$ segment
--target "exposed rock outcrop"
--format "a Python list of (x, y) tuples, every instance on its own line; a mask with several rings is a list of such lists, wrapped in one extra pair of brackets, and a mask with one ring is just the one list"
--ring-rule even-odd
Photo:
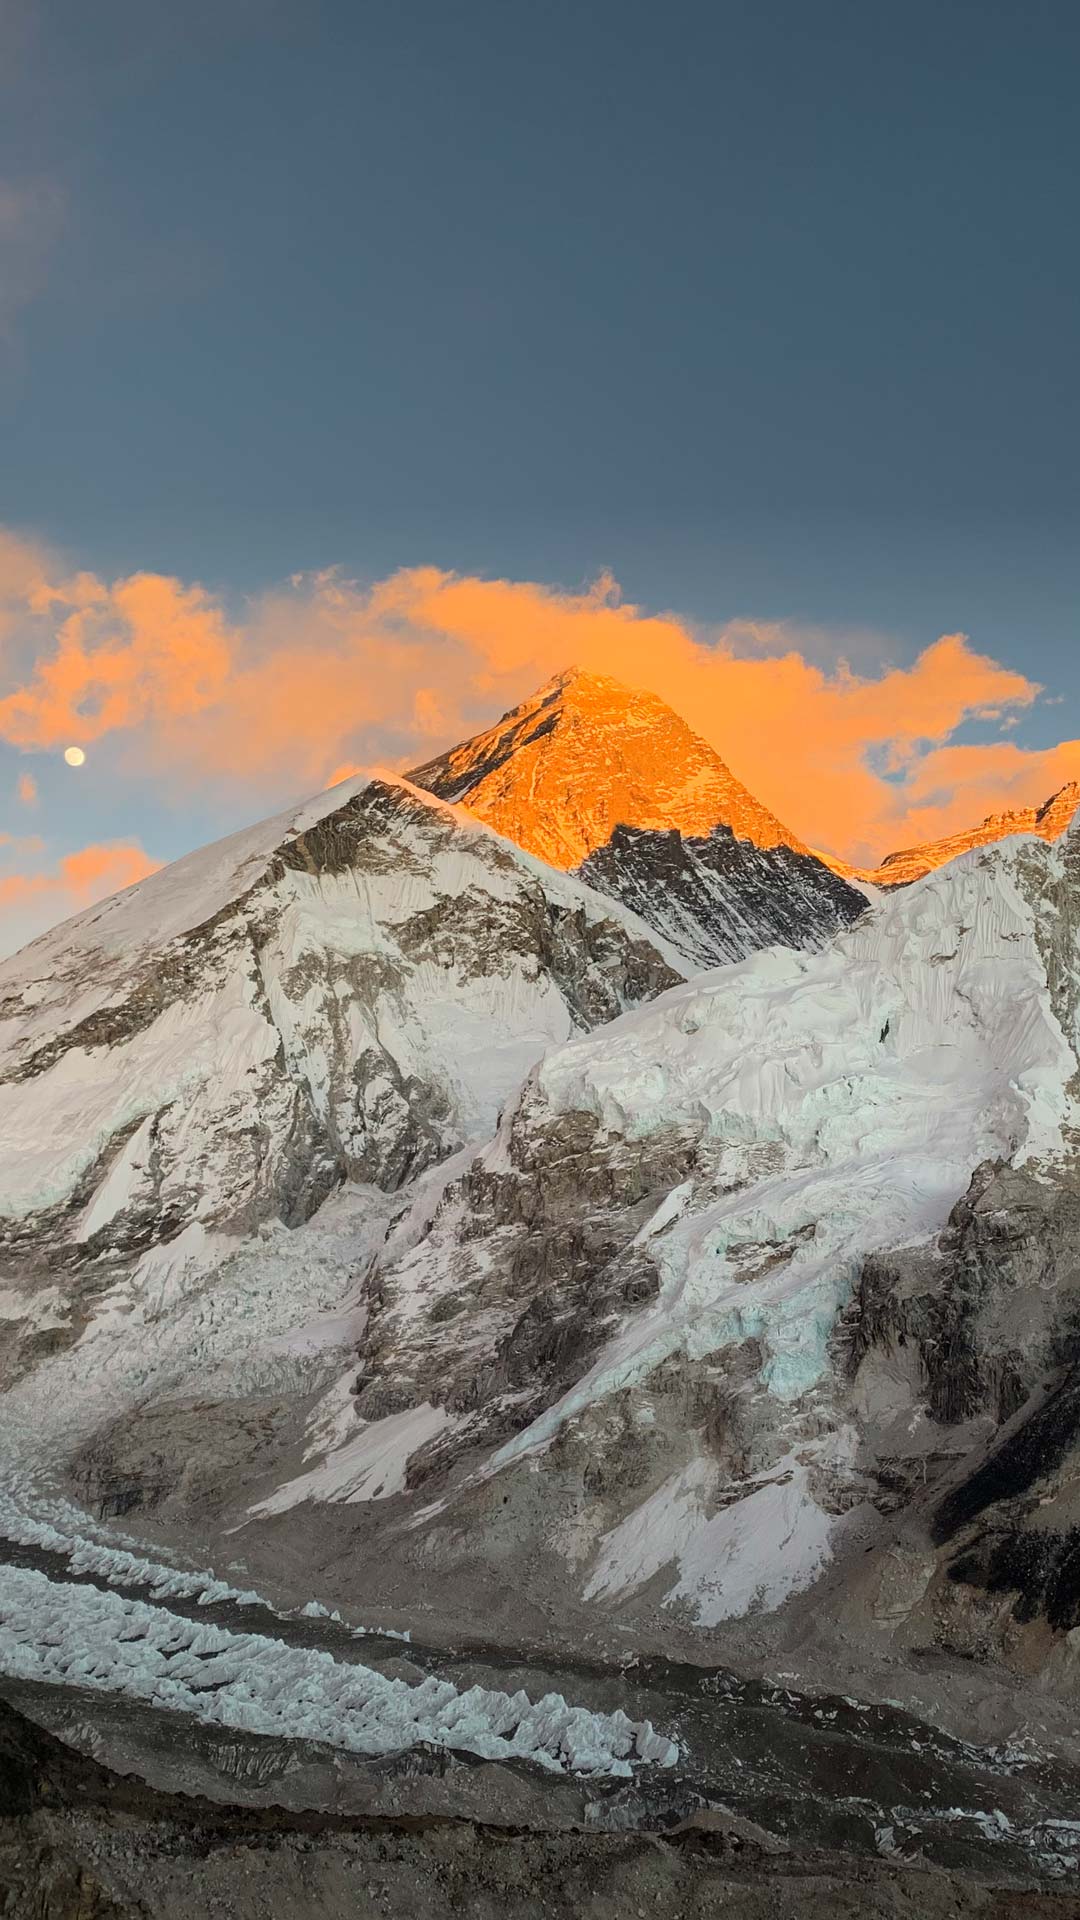
[(10, 1374), (82, 1335), (114, 1288), (130, 1279), (144, 1311), (160, 1289), (174, 1297), (278, 1220), (291, 1228), (309, 1219), (344, 1181), (391, 1194), (492, 1125), (542, 1049), (652, 996), (681, 977), (642, 924), (567, 877), (543, 870), (467, 818), (406, 787), (375, 780), (351, 783), (305, 808), (183, 860), (48, 935), (0, 967), (0, 1286), (6, 1302), (2, 1370)]
[(815, 857), (783, 843), (764, 848), (736, 836), (730, 827), (718, 824), (708, 836), (686, 836), (676, 830), (650, 831), (622, 826), (578, 868), (578, 875), (595, 889), (621, 902), (662, 933), (694, 966), (705, 967), (740, 959), (772, 943), (810, 949), (820, 946), (867, 911), (867, 899)]

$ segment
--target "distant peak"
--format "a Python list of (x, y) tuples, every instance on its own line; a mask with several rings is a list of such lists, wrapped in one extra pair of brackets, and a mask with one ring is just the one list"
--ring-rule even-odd
[(707, 835), (717, 826), (728, 826), (736, 837), (766, 848), (782, 844), (806, 854), (806, 846), (743, 786), (712, 747), (656, 694), (570, 664), (491, 727), (409, 774), (410, 781), (444, 799), (465, 805), (496, 830), (549, 863), (571, 871), (607, 842), (619, 825), (651, 830), (676, 829), (689, 836)]
[(963, 853), (1014, 835), (1033, 834), (1049, 842), (1057, 839), (1069, 828), (1080, 811), (1080, 782), (1070, 780), (1040, 805), (1005, 810), (987, 815), (977, 827), (940, 839), (890, 853), (876, 869), (859, 870), (858, 877), (886, 886), (907, 884), (940, 867)]

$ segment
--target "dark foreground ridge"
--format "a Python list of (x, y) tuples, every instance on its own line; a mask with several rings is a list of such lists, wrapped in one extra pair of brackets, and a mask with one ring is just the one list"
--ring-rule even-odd
[(823, 1853), (779, 1854), (746, 1823), (717, 1811), (701, 1813), (663, 1834), (543, 1833), (435, 1817), (363, 1818), (214, 1804), (201, 1798), (153, 1791), (136, 1777), (119, 1775), (66, 1746), (0, 1699), (0, 1910), (8, 1920), (193, 1920), (200, 1916), (263, 1920), (269, 1910), (282, 1919), (364, 1920), (376, 1915), (425, 1920), (459, 1912), (480, 1920), (550, 1916), (599, 1920), (615, 1914), (663, 1913), (675, 1920), (724, 1915), (726, 1920), (842, 1920), (842, 1916), (979, 1916), (979, 1920), (1075, 1920), (1080, 1900), (1070, 1893), (999, 1886), (901, 1862), (858, 1860)]

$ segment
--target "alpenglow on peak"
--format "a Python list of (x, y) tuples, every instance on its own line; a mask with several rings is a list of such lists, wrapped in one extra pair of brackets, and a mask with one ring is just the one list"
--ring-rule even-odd
[(802, 854), (808, 851), (803, 842), (746, 789), (716, 752), (656, 695), (573, 667), (561, 673), (486, 730), (409, 773), (409, 780), (445, 800), (461, 803), (492, 828), (550, 864), (571, 871), (606, 843), (619, 825), (705, 836), (718, 824), (760, 847), (787, 846)]

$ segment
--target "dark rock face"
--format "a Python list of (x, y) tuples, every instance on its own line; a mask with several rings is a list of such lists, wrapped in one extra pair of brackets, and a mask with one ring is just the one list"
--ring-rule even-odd
[(876, 1466), (877, 1503), (885, 1512), (910, 1504), (926, 1510), (928, 1538), (941, 1553), (949, 1597), (943, 1629), (947, 1645), (966, 1632), (965, 1612), (981, 1594), (1003, 1599), (1002, 1632), (1010, 1615), (1021, 1626), (1041, 1619), (1056, 1632), (1080, 1626), (1080, 1509), (1072, 1492), (1080, 1467), (1080, 1190), (1069, 1171), (1052, 1178), (989, 1163), (978, 1169), (935, 1249), (867, 1261), (850, 1314), (851, 1361), (856, 1371), (873, 1350), (911, 1353), (930, 1417), (943, 1432), (957, 1431), (959, 1451), (944, 1448), (915, 1462), (887, 1459)]
[(1011, 1418), (1033, 1389), (1043, 1369), (1059, 1354), (1065, 1326), (1080, 1303), (1080, 1192), (1022, 1170), (987, 1163), (975, 1171), (969, 1191), (955, 1208), (947, 1228), (933, 1248), (867, 1260), (850, 1312), (853, 1369), (873, 1346), (912, 1346), (922, 1367), (930, 1416), (945, 1427), (985, 1414), (999, 1426)]
[(1018, 1623), (1029, 1624), (1043, 1617), (1054, 1631), (1068, 1632), (1080, 1625), (1080, 1526), (1063, 1531), (1027, 1530), (1020, 1528), (986, 1535), (948, 1567), (948, 1578), (955, 1583), (1013, 1597), (1012, 1615)]
[(231, 1485), (240, 1473), (273, 1460), (280, 1441), (286, 1411), (279, 1400), (267, 1397), (236, 1401), (163, 1401), (133, 1410), (100, 1431), (72, 1464), (71, 1480), (81, 1502), (103, 1520), (157, 1509), (174, 1499), (199, 1516), (202, 1524), (210, 1525), (227, 1502)]
[(589, 885), (633, 910), (697, 966), (706, 967), (736, 960), (772, 943), (807, 948), (821, 945), (866, 911), (866, 898), (816, 858), (782, 844), (764, 848), (737, 838), (728, 826), (719, 825), (707, 837), (686, 837), (677, 830), (651, 831), (619, 825), (606, 845), (590, 855), (577, 872)]
[(1075, 1370), (1024, 1418), (969, 1478), (947, 1495), (935, 1514), (932, 1531), (938, 1545), (950, 1540), (994, 1506), (1023, 1499), (1040, 1482), (1049, 1482), (1074, 1452), (1080, 1439), (1080, 1370)]
[[(696, 1143), (677, 1135), (636, 1143), (612, 1142), (589, 1114), (571, 1114), (543, 1130), (531, 1131), (527, 1103), (510, 1129), (507, 1170), (494, 1173), (479, 1160), (447, 1190), (420, 1246), (380, 1267), (370, 1293), (371, 1313), (360, 1360), (355, 1407), (365, 1420), (431, 1401), (465, 1421), (413, 1457), (407, 1478), (411, 1490), (446, 1470), (459, 1455), (478, 1445), (490, 1446), (530, 1423), (576, 1381), (623, 1319), (655, 1299), (659, 1284), (654, 1264), (634, 1236), (673, 1185), (685, 1178), (695, 1159)], [(459, 1320), (463, 1331), (457, 1343), (452, 1330)]]

